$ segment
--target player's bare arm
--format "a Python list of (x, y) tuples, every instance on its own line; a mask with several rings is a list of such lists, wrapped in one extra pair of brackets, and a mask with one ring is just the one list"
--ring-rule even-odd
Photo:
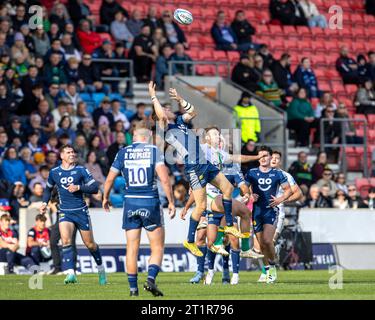
[(168, 123), (168, 120), (164, 110), (158, 99), (156, 95), (156, 84), (152, 81), (150, 81), (148, 86), (150, 98), (152, 102), (158, 121), (160, 127), (164, 128)]
[(226, 162), (245, 163), (246, 163), (254, 161), (258, 161), (262, 158), (266, 156), (267, 155), (260, 153), (262, 154), (256, 155), (248, 155), (234, 154), (229, 156), (227, 161)]
[(180, 96), (175, 88), (171, 88), (170, 87), (169, 92), (170, 99), (178, 102), (180, 106), (181, 106), (185, 109), (186, 113), (183, 116), (183, 118), (185, 122), (189, 122), (194, 118), (198, 115), (197, 114), (194, 106), (185, 100)]
[(159, 165), (155, 168), (155, 169), (160, 179), (161, 184), (164, 191), (168, 200), (168, 205), (169, 215), (172, 220), (175, 216), (176, 210), (174, 203), (174, 200), (172, 188), (169, 177), (168, 172), (168, 168), (163, 164)]
[(102, 205), (103, 209), (107, 212), (111, 211), (110, 210), (111, 202), (110, 204), (109, 198), (110, 192), (113, 186), (115, 180), (119, 173), (112, 170), (110, 170), (106, 179), (104, 186), (103, 196)]
[(289, 184), (290, 183), (286, 183), (281, 186), (284, 192), (284, 194), (283, 195), (279, 197), (271, 196), (272, 198), (270, 205), (272, 207), (276, 207), (287, 200), (291, 195), (292, 194), (292, 190)]
[(180, 214), (180, 218), (183, 220), (185, 220), (186, 215), (188, 211), (195, 201), (194, 195), (193, 192), (190, 192), (188, 201), (186, 203), (183, 209), (181, 210)]
[(290, 187), (292, 188), (291, 189), (292, 193), (290, 197), (285, 201), (289, 203), (295, 202), (301, 199), (303, 195), (302, 191), (298, 185), (294, 185)]

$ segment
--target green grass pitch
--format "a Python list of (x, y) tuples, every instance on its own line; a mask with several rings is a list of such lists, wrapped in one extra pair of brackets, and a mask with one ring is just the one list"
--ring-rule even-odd
[[(198, 300), (203, 299), (214, 300), (227, 299), (231, 300), (244, 299), (359, 299), (375, 299), (375, 270), (369, 271), (352, 271), (344, 270), (343, 275), (343, 288), (334, 290), (329, 288), (329, 280), (332, 275), (325, 271), (279, 271), (278, 283), (272, 284), (256, 283), (260, 272), (240, 272), (240, 285), (234, 286), (221, 284), (221, 273), (216, 273), (213, 286), (206, 286), (202, 284), (194, 285), (187, 283), (193, 273), (161, 273), (158, 278), (158, 286), (164, 292), (164, 297), (153, 298), (150, 293), (143, 291), (143, 283), (147, 274), (140, 274), (138, 279), (140, 291), (140, 297), (131, 299), (175, 299)], [(79, 284), (63, 285), (64, 276), (43, 276), (43, 289), (29, 289), (29, 276), (12, 275), (0, 276), (0, 299), (56, 299), (60, 300), (79, 299), (130, 299), (129, 295), (126, 274), (122, 273), (108, 274), (109, 285), (103, 287), (99, 286), (96, 274), (87, 274), (78, 276)]]

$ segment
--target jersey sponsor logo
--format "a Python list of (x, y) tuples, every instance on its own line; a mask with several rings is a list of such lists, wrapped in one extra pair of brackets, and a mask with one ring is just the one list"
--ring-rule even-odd
[(72, 170), (71, 175), (77, 174), (77, 171), (73, 171)]
[(263, 179), (265, 178), (262, 178), (258, 179), (258, 181), (259, 189), (264, 192), (268, 191), (271, 187), (272, 181), (273, 180), (269, 178)]
[(60, 179), (61, 186), (65, 189), (67, 190), (69, 185), (74, 182), (74, 178), (70, 176), (71, 177), (64, 177)]
[(148, 218), (150, 215), (151, 214), (149, 210), (145, 208), (139, 208), (141, 209), (133, 210), (128, 210), (128, 212), (127, 212), (129, 219), (130, 217), (139, 216), (144, 218)]

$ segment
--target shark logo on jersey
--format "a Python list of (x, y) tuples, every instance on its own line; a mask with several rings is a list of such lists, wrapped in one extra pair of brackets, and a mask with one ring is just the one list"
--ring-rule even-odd
[[(263, 191), (264, 192), (268, 191), (271, 187), (272, 181), (272, 179), (268, 178), (267, 179), (261, 178), (259, 180), (258, 178), (259, 189)], [(263, 186), (266, 185), (266, 187)]]
[(70, 176), (71, 177), (64, 177), (60, 179), (61, 186), (65, 189), (68, 190), (68, 187), (72, 182), (73, 184), (74, 178)]

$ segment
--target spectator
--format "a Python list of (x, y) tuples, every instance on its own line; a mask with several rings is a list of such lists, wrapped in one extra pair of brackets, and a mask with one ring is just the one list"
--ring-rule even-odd
[(120, 121), (123, 123), (123, 128), (124, 130), (128, 130), (130, 126), (130, 123), (128, 119), (124, 113), (120, 111), (121, 105), (120, 101), (118, 99), (114, 99), (111, 103), (113, 117), (115, 122)]
[(291, 56), (287, 53), (283, 53), (279, 61), (275, 61), (271, 66), (271, 70), (273, 74), (275, 80), (277, 84), (280, 89), (284, 90), (287, 96), (292, 96), (298, 90), (298, 86), (295, 82), (292, 74), (290, 69), (291, 63)]
[(142, 26), (143, 26), (143, 21), (141, 17), (141, 13), (140, 10), (136, 9), (135, 9), (132, 14), (132, 16), (126, 23), (126, 25), (131, 34), (133, 38), (139, 35), (140, 35)]
[(247, 51), (249, 48), (249, 44), (247, 43), (239, 45), (237, 43), (237, 38), (235, 33), (232, 29), (226, 22), (226, 16), (224, 11), (218, 11), (216, 20), (211, 28), (211, 35), (215, 42), (217, 50), (232, 51), (230, 50)]
[(35, 84), (42, 85), (42, 80), (38, 73), (38, 68), (34, 65), (30, 65), (28, 69), (28, 74), (22, 78), (20, 85), (24, 97), (28, 98), (32, 96), (32, 88)]
[(333, 109), (334, 111), (338, 108), (337, 107), (336, 103), (335, 103), (331, 92), (323, 92), (320, 98), (320, 100), (317, 106), (314, 111), (315, 118), (320, 119), (325, 111), (327, 107), (329, 107)]
[(251, 36), (255, 34), (256, 30), (246, 18), (245, 13), (243, 10), (237, 10), (235, 14), (235, 17), (231, 24), (231, 27), (237, 38), (238, 42), (239, 45), (244, 44), (251, 44), (252, 40)]
[(110, 26), (111, 22), (114, 20), (116, 12), (121, 11), (126, 18), (130, 17), (127, 11), (127, 10), (122, 7), (116, 0), (103, 0), (102, 4), (100, 8), (100, 20), (101, 24), (107, 25)]
[(43, 194), (44, 190), (42, 184), (38, 182), (37, 182), (33, 184), (32, 189), (32, 194), (29, 200), (31, 203), (38, 202), (42, 202)]
[(76, 135), (75, 131), (72, 128), (71, 130), (72, 123), (71, 119), (69, 115), (64, 115), (61, 119), (58, 126), (59, 128), (56, 132), (57, 137), (59, 137), (63, 134), (67, 134), (69, 137), (70, 142), (73, 143), (75, 139)]
[(47, 217), (41, 214), (37, 214), (35, 218), (35, 226), (31, 228), (28, 232), (27, 237), (27, 242), (26, 255), (33, 259), (33, 260), (38, 266), (42, 262), (47, 262), (51, 259), (50, 251), (50, 230), (46, 227), (46, 223)]
[(50, 23), (52, 24), (54, 23), (58, 25), (59, 29), (59, 30), (63, 30), (68, 19), (70, 18), (67, 11), (65, 7), (62, 3), (59, 3), (55, 5), (54, 9), (54, 13), (51, 14), (49, 18)]
[(173, 21), (172, 12), (168, 10), (164, 10), (166, 11), (163, 11), (162, 17), (159, 22), (159, 24), (163, 31), (165, 37), (170, 45), (174, 46), (175, 44), (179, 43), (183, 44), (187, 50), (188, 46), (187, 40), (183, 31), (176, 22)]
[[(10, 119), (10, 127), (7, 131), (8, 137), (9, 142), (13, 141), (13, 139), (17, 138), (21, 139), (22, 142), (25, 142), (25, 136), (24, 131), (22, 127), (20, 117), (18, 116), (12, 116)], [(0, 87), (1, 89), (1, 85)]]
[(3, 126), (7, 126), (8, 124), (9, 119), (17, 112), (18, 107), (18, 103), (16, 99), (12, 93), (9, 93), (6, 84), (2, 83), (0, 83), (0, 125)]
[(364, 81), (364, 82), (357, 91), (355, 99), (355, 104), (357, 108), (357, 113), (362, 114), (368, 115), (369, 114), (375, 114), (375, 91), (373, 86), (373, 82), (369, 79), (368, 79)]
[[(185, 49), (183, 45), (179, 43), (177, 43), (174, 47), (174, 52), (171, 57), (170, 60), (174, 62), (188, 62), (192, 61), (191, 57), (185, 53)], [(192, 65), (188, 64), (182, 64), (174, 63), (175, 72), (182, 75), (191, 75), (192, 73)]]
[(33, 40), (31, 35), (30, 34), (30, 29), (28, 24), (24, 24), (23, 26), (22, 24), (20, 31), (21, 33), (24, 37), (24, 41), (27, 49), (33, 54), (35, 53), (34, 41)]
[(163, 29), (159, 27), (157, 27), (154, 31), (152, 35), (152, 39), (155, 47), (156, 52), (160, 52), (161, 48), (166, 44), (167, 44), (167, 40), (163, 33)]
[(348, 209), (349, 207), (349, 203), (345, 192), (341, 190), (337, 190), (335, 197), (333, 201), (333, 207), (339, 209), (343, 210), (344, 209)]
[[(101, 188), (103, 186), (105, 182), (105, 178), (103, 174), (102, 170), (100, 166), (97, 162), (96, 153), (93, 151), (89, 151), (87, 155), (86, 160), (85, 166), (90, 172), (95, 180), (96, 181), (101, 185)], [(109, 163), (113, 163), (110, 160)]]
[(112, 35), (115, 40), (115, 41), (119, 41), (123, 42), (126, 47), (126, 48), (130, 49), (132, 45), (134, 38), (134, 36), (127, 26), (127, 20), (126, 18), (121, 11), (117, 11), (115, 15), (115, 20), (111, 22), (110, 30)]
[(14, 265), (21, 265), (28, 269), (35, 265), (34, 261), (30, 257), (26, 257), (17, 252), (19, 248), (18, 234), (15, 230), (11, 230), (10, 227), (11, 219), (8, 214), (3, 214), (0, 218), (0, 262), (4, 262), (8, 263), (8, 272), (13, 275), (14, 271)]
[(375, 208), (375, 187), (372, 187), (369, 189), (368, 198), (365, 200), (364, 201), (366, 205), (369, 209), (374, 210)]
[(99, 119), (101, 116), (105, 116), (108, 119), (110, 127), (111, 126), (113, 126), (114, 122), (114, 118), (112, 113), (111, 110), (111, 102), (109, 97), (104, 97), (101, 103), (99, 108), (95, 109), (93, 113), (93, 119), (96, 127), (97, 125), (98, 127)]
[(263, 69), (268, 69), (272, 66), (275, 61), (274, 57), (273, 56), (270, 52), (268, 46), (265, 44), (261, 44), (259, 47), (258, 55), (262, 57), (263, 61)]
[(116, 139), (114, 143), (111, 144), (108, 148), (106, 152), (106, 154), (108, 158), (108, 162), (111, 164), (112, 164), (118, 151), (124, 147), (126, 146), (125, 141), (125, 134), (122, 132), (118, 132), (116, 135)]
[(28, 186), (31, 191), (36, 183), (40, 183), (42, 185), (43, 189), (45, 189), (47, 185), (49, 173), (50, 170), (49, 170), (48, 166), (44, 165), (40, 166), (36, 177), (30, 181), (29, 185)]
[[(41, 100), (38, 105), (38, 109), (31, 114), (36, 114), (40, 116), (41, 120), (40, 127), (45, 136), (49, 136), (50, 134), (54, 133), (56, 128), (55, 127), (54, 120), (52, 114), (49, 110), (49, 105), (47, 100)], [(47, 141), (42, 141), (43, 144)]]
[(270, 7), (271, 19), (280, 21), (282, 25), (307, 25), (307, 20), (304, 14), (302, 7), (294, 0), (270, 0)]
[(319, 27), (323, 29), (327, 28), (327, 21), (324, 15), (320, 14), (320, 13), (316, 5), (313, 1), (309, 0), (300, 0), (299, 2), (302, 9), (304, 13), (304, 15), (307, 19), (309, 27), (311, 28), (315, 27)]
[(12, 18), (12, 26), (13, 30), (17, 32), (20, 31), (22, 25), (27, 24), (28, 24), (28, 19), (26, 13), (26, 8), (24, 4), (20, 3), (16, 8), (16, 13)]
[(59, 28), (58, 24), (54, 23), (53, 22), (50, 26), (50, 29), (48, 33), (48, 36), (51, 43), (55, 40), (60, 38), (61, 34), (61, 30)]
[(370, 72), (368, 69), (368, 64), (366, 58), (363, 54), (359, 54), (357, 57), (358, 72), (359, 78), (359, 83), (362, 83), (367, 79)]
[(296, 135), (296, 145), (304, 147), (309, 145), (310, 130), (311, 126), (314, 121), (314, 113), (311, 104), (307, 98), (306, 90), (304, 88), (300, 88), (297, 92), (297, 96), (293, 99), (289, 106), (287, 110), (288, 120), (288, 128), (295, 131)]
[[(243, 155), (257, 155), (258, 153), (258, 151), (254, 141), (250, 139), (242, 146), (241, 153)], [(245, 173), (249, 170), (253, 168), (257, 168), (259, 165), (256, 161), (252, 161), (252, 162), (245, 163), (241, 163), (241, 171)]]
[(87, 107), (86, 102), (82, 101), (80, 101), (77, 105), (76, 116), (78, 124), (78, 128), (81, 128), (82, 126), (82, 125), (81, 121), (86, 118), (91, 118), (91, 112), (90, 114), (87, 110)]
[(233, 69), (232, 72), (231, 80), (235, 83), (241, 86), (250, 91), (255, 92), (258, 86), (257, 84), (260, 79), (258, 73), (254, 71), (253, 64), (253, 58), (250, 59), (248, 55), (242, 54), (239, 61)]
[(114, 142), (114, 136), (111, 131), (110, 128), (110, 123), (107, 117), (103, 115), (99, 117), (97, 133), (100, 139), (100, 143), (99, 148), (103, 150), (107, 150), (110, 145)]
[(88, 150), (95, 152), (97, 161), (99, 164), (101, 168), (104, 175), (106, 175), (108, 171), (109, 168), (108, 165), (112, 165), (108, 163), (108, 159), (106, 155), (105, 151), (100, 148), (100, 138), (98, 135), (94, 135), (96, 136), (93, 136), (90, 142), (90, 149)]
[(0, 166), (2, 174), (5, 180), (11, 183), (15, 183), (16, 181), (20, 181), (25, 185), (27, 181), (23, 162), (18, 157), (17, 150), (13, 147), (9, 147), (5, 152), (3, 161)]
[[(373, 51), (369, 51), (368, 54), (368, 60), (369, 60), (366, 67), (367, 73), (368, 71), (367, 77), (368, 77), (373, 81), (375, 81), (375, 52)], [(1, 38), (1, 34), (0, 36)]]
[(77, 86), (75, 82), (70, 82), (67, 86), (66, 90), (63, 93), (63, 97), (73, 105), (74, 110), (77, 110), (77, 107), (78, 103), (82, 101), (82, 99), (78, 93), (77, 90)]
[(136, 106), (136, 113), (128, 120), (132, 123), (134, 121), (142, 121), (147, 119), (145, 112), (146, 105), (143, 103), (138, 103)]
[(312, 175), (310, 165), (307, 161), (307, 153), (302, 151), (298, 153), (298, 159), (292, 163), (288, 171), (295, 179), (297, 183), (300, 186), (305, 184), (308, 188), (312, 183)]
[(65, 85), (67, 83), (67, 79), (62, 61), (62, 57), (60, 54), (56, 53), (52, 53), (50, 57), (49, 62), (47, 62), (44, 68), (44, 75), (45, 84), (49, 86), (52, 82), (57, 82), (61, 85)]
[(159, 23), (157, 15), (157, 8), (156, 6), (151, 4), (151, 5), (148, 6), (148, 12), (146, 17), (143, 21), (144, 25), (148, 25), (150, 27), (152, 35), (156, 29), (157, 28), (159, 27)]
[(12, 224), (15, 224), (14, 229), (18, 229), (19, 215), (19, 210), (22, 208), (27, 208), (30, 204), (30, 202), (25, 199), (25, 186), (22, 182), (18, 181), (15, 181), (13, 187), (11, 191), (10, 204), (11, 207), (10, 214), (13, 221)]
[(64, 33), (61, 39), (61, 48), (64, 56), (64, 60), (67, 61), (71, 58), (75, 58), (79, 63), (81, 59), (81, 56), (78, 50), (76, 49), (74, 44), (72, 40), (72, 36), (68, 33)]
[[(237, 124), (237, 127), (241, 129), (241, 137), (243, 144), (250, 140), (257, 142), (260, 139), (261, 125), (259, 118), (259, 112), (256, 106), (252, 104), (250, 99), (251, 97), (247, 92), (243, 92), (240, 99), (234, 109), (235, 116)], [(247, 119), (252, 118), (254, 119)]]
[(78, 72), (79, 64), (79, 60), (78, 60), (74, 57), (70, 57), (66, 66), (65, 67), (65, 75), (66, 73), (68, 83), (74, 82), (78, 82), (80, 80), (79, 75), (79, 70)]
[(184, 207), (189, 195), (188, 190), (189, 186), (187, 184), (184, 180), (181, 180), (173, 186), (173, 191), (175, 202), (175, 206), (178, 207)]
[[(325, 112), (326, 113), (322, 116), (328, 120), (324, 124), (324, 140), (326, 144), (338, 144), (340, 140), (341, 134), (341, 126), (339, 122), (335, 121), (334, 114), (335, 114), (334, 110), (330, 107), (328, 107)], [(339, 149), (336, 147), (326, 148), (330, 151), (330, 155), (335, 157), (333, 158), (336, 159), (337, 157), (337, 153)]]
[(4, 158), (3, 157), (3, 155), (6, 150), (8, 146), (8, 136), (6, 132), (2, 131), (1, 133), (0, 131), (0, 159)]
[(340, 172), (336, 175), (335, 183), (336, 181), (336, 186), (338, 190), (342, 190), (345, 194), (348, 194), (348, 188), (346, 184), (346, 178), (344, 173)]
[(314, 184), (310, 188), (308, 199), (306, 200), (305, 205), (309, 208), (332, 208), (333, 206), (332, 199), (328, 196), (329, 190), (328, 186), (324, 186), (320, 188), (318, 185)]
[(330, 197), (334, 197), (336, 193), (337, 189), (337, 187), (335, 182), (333, 179), (333, 171), (329, 168), (325, 168), (322, 175), (322, 178), (317, 181), (316, 183), (319, 187), (328, 186), (329, 190), (329, 195)]
[[(161, 54), (158, 57), (156, 61), (155, 80), (156, 84), (159, 89), (163, 89), (164, 87), (164, 77), (168, 75), (169, 70), (169, 66), (168, 63), (170, 60), (173, 50), (170, 45), (166, 44), (161, 50)], [(176, 70), (175, 65), (172, 65), (172, 74), (176, 74)]]
[(100, 77), (100, 72), (96, 65), (92, 64), (92, 59), (90, 54), (84, 54), (82, 61), (79, 66), (78, 71), (79, 81), (78, 79), (78, 84), (81, 92), (87, 92), (91, 93), (98, 92), (103, 92), (108, 95), (109, 91), (108, 86), (104, 85)]
[(78, 26), (80, 21), (84, 19), (86, 19), (93, 23), (95, 22), (95, 18), (92, 14), (89, 6), (85, 4), (83, 0), (69, 0), (68, 3), (68, 11), (71, 18), (71, 19), (76, 27)]
[[(347, 121), (344, 121), (339, 123), (341, 130), (341, 132), (344, 132), (345, 136), (346, 143), (351, 144), (362, 144), (363, 142), (363, 138), (356, 135), (356, 129), (354, 123), (350, 121), (352, 119), (351, 118), (346, 107), (344, 103), (339, 103), (339, 105), (336, 111), (336, 118), (341, 119), (347, 119)], [(344, 143), (341, 138), (342, 135), (340, 135), (340, 142)]]
[(327, 160), (327, 154), (323, 151), (319, 151), (321, 152), (318, 152), (316, 160), (311, 170), (313, 178), (313, 183), (315, 183), (319, 180), (323, 178), (323, 173), (325, 169), (329, 169), (329, 166)]
[(16, 33), (14, 39), (15, 40), (14, 44), (11, 49), (11, 56), (14, 60), (15, 59), (18, 57), (22, 57), (23, 59), (23, 61), (29, 61), (30, 63), (30, 54), (28, 49), (26, 46), (24, 40), (25, 42), (24, 36), (20, 33)]
[(362, 198), (358, 195), (356, 186), (354, 185), (348, 185), (348, 194), (349, 208), (352, 209), (362, 209), (367, 207), (365, 203)]
[(256, 94), (268, 101), (270, 103), (277, 107), (281, 107), (282, 103), (282, 99), (281, 95), (282, 93), (273, 78), (272, 72), (268, 69), (266, 69), (263, 73), (261, 81), (258, 84), (258, 88), (256, 92)]
[(77, 134), (77, 135), (74, 142), (74, 147), (76, 151), (76, 155), (78, 164), (83, 165), (85, 164), (87, 155), (89, 150), (85, 136), (81, 134)]
[(370, 15), (375, 15), (375, 0), (366, 0), (365, 3), (365, 5), (366, 13)]
[(129, 57), (134, 60), (134, 73), (137, 78), (137, 82), (147, 82), (150, 80), (152, 64), (156, 61), (157, 56), (157, 52), (150, 34), (150, 26), (143, 26), (141, 30), (141, 34), (134, 39), (133, 45), (129, 53)]
[(304, 88), (307, 90), (309, 98), (318, 98), (320, 94), (318, 87), (318, 84), (317, 79), (314, 72), (311, 67), (311, 63), (309, 58), (305, 57), (301, 59), (301, 63), (300, 64), (297, 68), (294, 74), (294, 78), (296, 82), (300, 88)]
[(93, 120), (89, 117), (82, 119), (82, 127), (78, 130), (77, 134), (85, 135), (84, 136), (86, 140), (87, 141), (91, 141), (92, 139), (95, 135), (94, 124)]
[(32, 153), (34, 157), (36, 153), (41, 153), (42, 151), (41, 145), (40, 142), (41, 131), (36, 128), (40, 125), (41, 119), (39, 115), (32, 115), (30, 120), (31, 128), (30, 126), (27, 136), (28, 143), (27, 141), (27, 146), (32, 152)]
[(0, 32), (0, 54), (1, 56), (5, 54), (8, 55), (10, 55), (10, 49), (8, 45), (6, 43), (6, 37), (7, 37), (6, 33), (4, 33)]
[(25, 174), (27, 179), (27, 181), (29, 181), (35, 178), (37, 174), (37, 170), (33, 159), (31, 150), (27, 147), (23, 147), (20, 151), (19, 154), (20, 158), (22, 161), (24, 165)]
[(91, 55), (94, 50), (98, 48), (99, 48), (102, 43), (102, 39), (98, 33), (91, 31), (90, 27), (90, 23), (87, 19), (80, 21), (80, 25), (77, 34), (79, 40), (84, 53), (90, 54)]
[(340, 56), (336, 61), (336, 68), (337, 70), (340, 74), (343, 80), (344, 84), (359, 84), (358, 66), (355, 60), (349, 57), (349, 51), (347, 46), (342, 46), (340, 50)]
[(75, 48), (81, 52), (82, 52), (82, 48), (78, 39), (76, 29), (73, 23), (69, 22), (65, 25), (64, 34), (68, 34), (71, 36), (72, 40), (73, 43)]

